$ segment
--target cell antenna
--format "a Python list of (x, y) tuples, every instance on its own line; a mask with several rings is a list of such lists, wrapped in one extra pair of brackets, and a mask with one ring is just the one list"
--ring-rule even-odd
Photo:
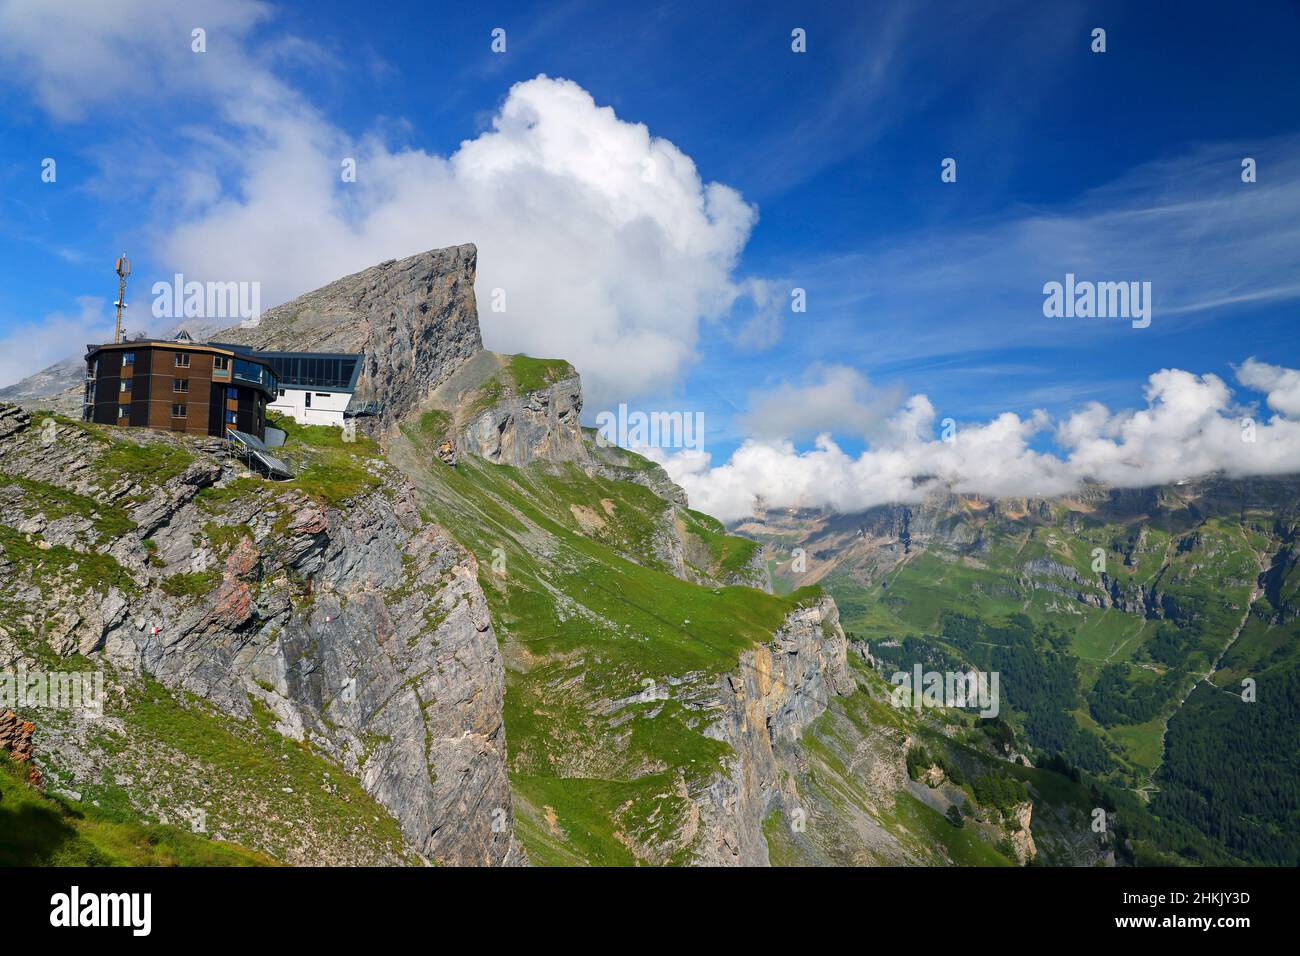
[(115, 271), (119, 278), (119, 292), (118, 299), (114, 304), (116, 308), (116, 327), (114, 343), (118, 345), (122, 340), (122, 319), (123, 309), (127, 307), (125, 300), (125, 293), (127, 277), (131, 274), (131, 263), (125, 252), (116, 260)]

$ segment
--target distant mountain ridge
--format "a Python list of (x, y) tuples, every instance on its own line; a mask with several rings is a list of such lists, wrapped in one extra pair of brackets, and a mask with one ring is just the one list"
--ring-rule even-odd
[[(1077, 495), (1048, 499), (998, 499), (935, 493), (916, 505), (885, 505), (851, 515), (806, 511), (770, 511), (737, 523), (733, 529), (763, 543), (778, 589), (818, 583), (837, 599), (846, 631), (869, 646), (886, 670), (924, 664), (1002, 669), (1012, 722), (1025, 745), (1056, 755), (1118, 787), (1150, 797), (1156, 827), (1166, 825), (1186, 840), (1189, 829), (1217, 840), (1200, 853), (1294, 866), (1300, 859), (1294, 808), (1300, 798), (1300, 739), (1291, 717), (1300, 705), (1300, 476), (1235, 479), (1212, 476), (1175, 485), (1138, 489), (1087, 488)], [(1030, 673), (1051, 692), (1042, 695), (1013, 679)], [(998, 642), (1021, 643), (1031, 658), (996, 649)], [(1217, 740), (1239, 741), (1217, 757)]]

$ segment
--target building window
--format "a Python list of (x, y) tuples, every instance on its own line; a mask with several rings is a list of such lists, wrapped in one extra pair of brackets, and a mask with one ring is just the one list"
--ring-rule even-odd
[(130, 379), (123, 379), (120, 383), (120, 392), (126, 392), (130, 390), (132, 383)]
[(134, 366), (135, 356), (133, 352), (125, 352), (122, 356), (122, 367)]
[(118, 410), (118, 417), (119, 419), (127, 417), (129, 414), (129, 406), (119, 405)]
[(312, 403), (311, 402), (312, 394), (309, 392), (304, 393), (305, 403), (305, 407), (310, 408)]
[(226, 422), (229, 424), (234, 424), (236, 421), (236, 412), (228, 410), (226, 412)]
[(225, 356), (218, 356), (213, 357), (213, 366), (214, 374), (228, 374), (229, 370), (229, 358)]
[(227, 400), (238, 400), (239, 394), (238, 389), (232, 386), (227, 388), (226, 393)]
[(186, 405), (182, 404), (172, 404), (172, 418), (186, 418)]
[(185, 352), (177, 352), (174, 357), (176, 367), (190, 367), (190, 354)]
[(189, 383), (188, 379), (173, 379), (173, 392), (189, 392)]

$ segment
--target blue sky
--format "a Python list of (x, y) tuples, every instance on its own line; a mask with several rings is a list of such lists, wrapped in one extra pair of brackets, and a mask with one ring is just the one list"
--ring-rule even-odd
[[(265, 306), (310, 287), (312, 268), (278, 267), (288, 237), (251, 266), (211, 246), (243, 247), (263, 231), (286, 230), (294, 208), (250, 212), (288, 159), (325, 142), (346, 141), (401, 180), (399, 207), (423, 195), (414, 180), (493, 128), (513, 85), (544, 75), (569, 79), (624, 124), (641, 124), (693, 161), (700, 185), (723, 183), (757, 214), (747, 229), (706, 210), (696, 218), (708, 261), (691, 295), (663, 309), (696, 313), (647, 330), (655, 307), (602, 288), (573, 301), (607, 307), (608, 359), (588, 358), (600, 406), (619, 401), (617, 365), (651, 362), (643, 337), (679, 340), (649, 373), (626, 375), (634, 405), (704, 410), (715, 464), (755, 430), (752, 409), (775, 388), (792, 398), (840, 365), (863, 375), (855, 394), (865, 410), (924, 392), (939, 416), (974, 422), (1040, 408), (1058, 417), (1094, 399), (1113, 409), (1142, 406), (1149, 375), (1165, 367), (1231, 379), (1246, 357), (1292, 369), (1300, 364), (1294, 331), (1300, 287), (1300, 10), (1293, 2), (1223, 3), (667, 3), (648, 9), (621, 3), (474, 4), (436, 10), (421, 2), (373, 6), (348, 2), (192, 4), (188, 18), (146, 1), (116, 24), (91, 9), (57, 18), (22, 0), (0, 0), (0, 66), (8, 84), (0, 111), (0, 249), (7, 266), (0, 341), (40, 326), (60, 340), (102, 327), (114, 291), (111, 260), (124, 247), (136, 259), (135, 326), (147, 311), (147, 285), (178, 270), (200, 278), (263, 278)], [(570, 224), (528, 193), (502, 206), (481, 197), (456, 219), (464, 168), (429, 202), (452, 210), (425, 234), (404, 222), (401, 242), (383, 238), (382, 187), (360, 199), (328, 192), (345, 237), (316, 258), (357, 265), (449, 241), (479, 241), (484, 270), (489, 249), (524, 258)], [(1087, 279), (1152, 281), (1153, 323), (1140, 331), (1121, 321), (1044, 319), (1041, 286), (1069, 271)], [(562, 342), (563, 300), (531, 292), (527, 270), (512, 273), (509, 291), (549, 307), (490, 334), (489, 345), (543, 351), (548, 323)], [(855, 453), (884, 416), (864, 411), (835, 439)], [(513, 216), (514, 246), (458, 232)], [(187, 46), (189, 23), (208, 24), (210, 48), (198, 74)], [(638, 280), (645, 295), (694, 266), (683, 257)], [(661, 247), (642, 239), (610, 269), (654, 258)], [(815, 401), (793, 438), (804, 449), (820, 426)], [(782, 308), (793, 286), (807, 290), (807, 313)], [(58, 159), (58, 183), (41, 183), (40, 161)], [(1241, 183), (1240, 160), (1257, 160), (1258, 183)], [(807, 30), (807, 53), (790, 51), (791, 28)], [(507, 30), (507, 53), (490, 52), (492, 28)], [(942, 158), (957, 159), (957, 182), (940, 182)], [(1092, 28), (1106, 29), (1106, 53), (1090, 52)], [(564, 175), (549, 168), (542, 189), (555, 193)], [(24, 370), (10, 349), (0, 379)], [(302, 245), (321, 231), (304, 215)], [(1242, 401), (1264, 398), (1232, 383)]]

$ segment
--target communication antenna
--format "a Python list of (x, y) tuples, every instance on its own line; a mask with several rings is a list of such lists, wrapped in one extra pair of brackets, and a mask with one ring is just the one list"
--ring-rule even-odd
[(127, 307), (125, 300), (125, 293), (127, 277), (131, 274), (131, 264), (125, 252), (116, 260), (115, 271), (119, 278), (119, 295), (117, 300), (114, 304), (116, 308), (116, 319), (115, 344), (122, 342), (122, 310)]

